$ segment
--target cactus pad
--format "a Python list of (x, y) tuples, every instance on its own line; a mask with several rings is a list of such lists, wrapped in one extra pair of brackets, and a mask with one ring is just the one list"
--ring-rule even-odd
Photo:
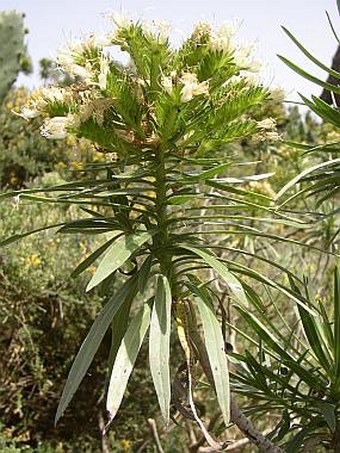
[(24, 14), (16, 11), (0, 11), (0, 102), (3, 100), (13, 83), (14, 83), (21, 68), (21, 63), (25, 53), (24, 34), (25, 36), (24, 21)]

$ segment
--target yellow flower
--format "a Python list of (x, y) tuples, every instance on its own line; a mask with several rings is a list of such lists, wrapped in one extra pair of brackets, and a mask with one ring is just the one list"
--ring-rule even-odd
[(132, 444), (130, 440), (126, 439), (122, 439), (120, 443), (121, 444), (121, 448), (125, 451), (127, 451), (131, 448)]
[(86, 270), (88, 272), (93, 275), (95, 273), (97, 269), (95, 265), (93, 265), (89, 266)]
[(37, 266), (41, 263), (41, 259), (39, 255), (37, 254), (32, 254), (32, 255), (25, 258), (25, 264), (30, 267), (33, 266)]
[(71, 164), (73, 168), (78, 170), (83, 169), (84, 165), (84, 163), (80, 161), (73, 161), (75, 162), (71, 162), (73, 163)]

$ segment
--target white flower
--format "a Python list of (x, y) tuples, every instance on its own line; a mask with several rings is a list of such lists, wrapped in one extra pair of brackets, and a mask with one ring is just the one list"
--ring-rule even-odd
[(41, 114), (40, 113), (38, 110), (31, 108), (26, 107), (22, 107), (20, 113), (14, 112), (15, 114), (27, 120), (36, 118), (37, 117)]
[(195, 96), (203, 94), (209, 94), (209, 85), (208, 81), (206, 81), (199, 83), (196, 74), (190, 73), (184, 73), (180, 79), (183, 85), (181, 92), (181, 102), (188, 102)]
[(261, 61), (253, 56), (256, 50), (256, 43), (241, 43), (235, 48), (234, 53), (234, 59), (236, 63), (242, 70), (246, 70), (252, 72), (258, 72), (262, 69), (263, 65)]
[(16, 195), (12, 197), (12, 201), (16, 208), (20, 207), (19, 206), (20, 200), (20, 194), (19, 194), (17, 195)]
[(192, 39), (199, 42), (203, 36), (208, 35), (210, 36), (211, 34), (211, 26), (209, 23), (205, 22), (198, 22), (195, 26), (195, 27), (192, 33), (191, 38)]
[(67, 94), (68, 94), (66, 90), (64, 88), (56, 87), (50, 86), (52, 87), (45, 87), (41, 89), (41, 96), (46, 100), (50, 101), (65, 102)]
[(257, 122), (257, 127), (264, 130), (270, 130), (270, 131), (274, 130), (276, 126), (276, 122), (275, 119), (269, 117), (261, 121)]
[(79, 59), (84, 55), (84, 51), (86, 48), (86, 46), (92, 46), (90, 39), (86, 42), (74, 41), (70, 41), (67, 46), (62, 49), (59, 53), (57, 57), (57, 62), (62, 69), (66, 72), (72, 76), (76, 76), (88, 82), (92, 77), (91, 69), (91, 65), (89, 62), (84, 66), (79, 63)]
[(115, 25), (119, 28), (126, 28), (130, 26), (132, 22), (125, 14), (116, 12), (112, 12), (108, 14), (108, 18), (113, 21)]
[(93, 49), (98, 48), (102, 48), (110, 45), (111, 43), (110, 36), (107, 34), (99, 34), (92, 32), (87, 34), (86, 34), (80, 43), (80, 48), (82, 48), (82, 53), (85, 50)]
[(276, 88), (275, 88), (271, 91), (270, 96), (271, 99), (277, 102), (283, 102), (285, 98), (285, 93), (283, 88), (279, 87), (278, 87)]
[(77, 57), (78, 55), (78, 57), (82, 55), (84, 50), (82, 42), (79, 40), (75, 40), (73, 39), (68, 41), (66, 45), (59, 49), (57, 57), (57, 61), (62, 67), (67, 66), (71, 64), (74, 64), (76, 56)]
[(226, 52), (234, 50), (233, 38), (235, 34), (240, 25), (236, 22), (225, 22), (220, 26), (218, 30), (211, 33), (210, 38), (209, 45), (212, 50), (217, 51), (221, 51)]
[(275, 131), (267, 131), (265, 134), (265, 139), (267, 140), (274, 141), (278, 141), (282, 140), (282, 135), (279, 134)]
[(63, 139), (67, 137), (68, 133), (67, 128), (69, 125), (69, 117), (54, 117), (46, 120), (41, 128), (41, 135), (49, 139)]
[(162, 20), (155, 20), (154, 19), (153, 24), (156, 30), (157, 35), (159, 42), (164, 43), (167, 41), (171, 27), (171, 25), (168, 21)]
[(173, 90), (173, 82), (172, 77), (169, 77), (163, 76), (161, 80), (161, 84), (164, 90), (169, 94), (171, 94)]
[(107, 76), (109, 72), (110, 67), (109, 64), (109, 60), (106, 55), (102, 54), (100, 60), (100, 72), (98, 76), (98, 80), (99, 86), (101, 90), (105, 90), (107, 85)]

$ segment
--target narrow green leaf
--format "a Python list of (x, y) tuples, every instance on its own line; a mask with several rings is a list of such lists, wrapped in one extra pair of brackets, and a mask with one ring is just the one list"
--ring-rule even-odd
[(335, 343), (334, 345), (334, 340), (333, 323), (331, 322), (329, 314), (327, 308), (326, 308), (321, 300), (317, 301), (319, 302), (317, 307), (320, 311), (320, 315), (322, 322), (321, 327), (323, 331), (323, 335), (328, 346), (331, 351), (332, 351), (334, 359), (336, 355), (334, 351)]
[[(113, 366), (115, 360), (122, 340), (126, 332), (128, 324), (131, 307), (133, 300), (136, 295), (137, 291), (137, 284), (136, 286), (126, 299), (124, 304), (120, 306), (112, 320), (111, 325), (111, 345), (108, 360), (108, 368), (110, 373), (111, 373)], [(107, 376), (107, 381), (106, 383), (107, 385), (110, 374)]]
[(119, 309), (126, 301), (135, 290), (137, 282), (136, 278), (132, 276), (121, 288), (107, 303), (103, 308), (95, 320), (79, 350), (70, 370), (57, 410), (55, 418), (55, 424), (60, 419), (79, 386), (91, 364), (95, 354), (112, 320)]
[[(245, 266), (237, 262), (223, 260), (226, 261), (229, 267), (233, 269), (234, 272), (241, 273), (250, 277), (264, 284), (272, 287), (284, 294), (301, 306), (308, 312), (315, 316), (316, 316), (317, 312), (308, 306), (308, 301), (300, 294), (296, 294), (294, 291), (282, 284), (270, 279), (263, 274), (257, 271), (252, 268)], [(274, 262), (270, 263), (270, 260), (266, 261), (276, 267), (281, 268), (276, 266)], [(289, 275), (286, 269), (285, 272)]]
[(340, 87), (334, 85), (324, 81), (310, 74), (292, 62), (286, 58), (280, 55), (277, 56), (286, 64), (286, 65), (305, 79), (317, 84), (322, 87), (326, 89), (335, 93), (340, 93)]
[(72, 234), (76, 232), (91, 234), (91, 233), (96, 234), (107, 231), (109, 232), (117, 228), (117, 222), (107, 219), (99, 217), (100, 218), (89, 218), (74, 220), (65, 224), (57, 233), (64, 234)]
[(326, 401), (318, 400), (314, 401), (321, 411), (331, 432), (334, 432), (336, 428), (336, 420), (335, 409), (334, 405)]
[(131, 321), (129, 326), (119, 348), (116, 359), (113, 366), (108, 389), (106, 407), (109, 414), (109, 424), (113, 420), (118, 410), (123, 398), (128, 381), (136, 360), (137, 356), (150, 323), (150, 306), (146, 302), (140, 310)]
[(159, 275), (157, 279), (156, 293), (151, 317), (149, 343), (149, 352), (150, 368), (162, 415), (166, 424), (169, 424), (170, 418), (171, 383), (170, 382), (170, 369), (169, 365), (170, 355), (171, 312), (171, 305), (172, 299), (170, 286), (167, 278), (163, 275)]
[(226, 265), (218, 260), (215, 256), (207, 252), (201, 248), (195, 248), (184, 245), (183, 248), (193, 253), (201, 258), (223, 278), (229, 287), (236, 300), (241, 303), (247, 305), (248, 303), (246, 296), (241, 283), (228, 269)]
[(240, 306), (235, 307), (253, 330), (258, 334), (260, 338), (268, 347), (268, 352), (294, 371), (300, 378), (313, 388), (324, 383), (325, 382), (318, 382), (315, 375), (313, 375), (301, 365), (295, 356), (290, 353), (290, 345), (287, 341), (282, 344), (276, 336), (260, 321), (251, 313)]
[(150, 254), (145, 260), (140, 268), (139, 272), (138, 273), (138, 289), (141, 294), (143, 294), (149, 283), (149, 278), (153, 262), (152, 256)]
[(185, 195), (173, 195), (169, 197), (169, 203), (173, 205), (181, 205), (194, 200), (195, 199), (197, 199), (197, 194), (189, 194)]
[(216, 393), (219, 405), (221, 409), (225, 425), (228, 426), (230, 419), (230, 395), (229, 376), (227, 359), (225, 351), (224, 341), (221, 329), (209, 299), (205, 297), (204, 293), (197, 288), (195, 291), (197, 297), (196, 299), (203, 326), (205, 343), (214, 381)]
[(144, 243), (150, 239), (151, 235), (147, 232), (143, 232), (143, 233), (120, 237), (110, 246), (99, 265), (96, 271), (90, 281), (86, 289), (88, 291), (95, 287), (125, 263), (135, 251), (137, 251)]
[[(329, 353), (327, 343), (325, 338), (323, 334), (320, 316), (319, 314), (313, 315), (309, 312), (305, 310), (305, 308), (298, 304), (298, 309), (304, 332), (307, 339), (310, 347), (313, 351), (317, 360), (327, 373), (328, 375), (331, 373), (332, 363), (332, 358)], [(301, 295), (301, 292), (299, 288), (295, 283), (293, 278), (289, 277), (291, 287), (296, 294)]]
[(230, 163), (223, 163), (207, 170), (202, 171), (201, 173), (191, 174), (186, 174), (185, 176), (192, 181), (204, 181), (213, 177), (221, 173), (230, 167)]
[(339, 126), (340, 116), (339, 111), (328, 104), (322, 100), (312, 96), (312, 101), (307, 98), (299, 93), (300, 96), (306, 106), (307, 106), (319, 116), (326, 121), (331, 123), (337, 127)]
[(50, 225), (36, 229), (23, 233), (19, 233), (15, 234), (8, 238), (1, 241), (0, 242), (0, 247), (3, 247), (9, 245), (22, 239), (25, 237), (50, 229), (57, 228), (64, 225), (66, 223), (60, 223), (56, 224)]
[(248, 311), (244, 307), (238, 306), (234, 306), (240, 313), (248, 324), (254, 329), (259, 336), (261, 340), (265, 342), (281, 359), (290, 360), (295, 359), (288, 351), (287, 345), (281, 346), (280, 342), (270, 331), (255, 315)]
[(326, 355), (326, 350), (323, 345), (322, 338), (317, 321), (317, 318), (308, 312), (300, 305), (298, 305), (298, 309), (305, 334), (308, 340), (308, 343), (314, 352), (316, 357), (320, 364), (328, 374), (330, 374), (332, 366), (330, 361)]
[(304, 54), (306, 57), (322, 69), (336, 78), (340, 78), (340, 73), (337, 71), (325, 65), (311, 54), (295, 37), (290, 31), (283, 26), (282, 27), (283, 30), (296, 45)]
[(298, 431), (296, 435), (295, 435), (286, 443), (285, 448), (285, 453), (295, 453), (301, 451), (300, 447), (303, 443), (308, 438), (310, 434), (313, 435), (319, 427), (318, 424), (318, 419), (315, 419), (317, 420), (311, 422)]
[(276, 429), (280, 428), (277, 434), (273, 440), (277, 442), (281, 441), (284, 437), (289, 431), (291, 427), (291, 422), (289, 413), (287, 409), (285, 409), (282, 414), (282, 418)]
[(340, 385), (340, 275), (337, 267), (334, 271), (334, 321), (334, 374), (336, 377), (336, 388), (339, 389)]
[(211, 183), (226, 184), (241, 184), (246, 182), (255, 181), (259, 181), (264, 179), (268, 179), (270, 177), (274, 175), (274, 173), (265, 173), (267, 174), (262, 174), (246, 176), (233, 177), (229, 177), (214, 179), (212, 181), (208, 181)]
[(78, 276), (83, 272), (102, 255), (105, 251), (112, 243), (120, 232), (119, 231), (115, 231), (108, 235), (109, 239), (108, 241), (107, 241), (101, 246), (97, 249), (84, 260), (72, 271), (71, 275), (72, 279)]
[(325, 167), (332, 165), (336, 163), (340, 163), (340, 158), (339, 158), (324, 162), (308, 168), (304, 170), (285, 185), (277, 194), (275, 198), (277, 200), (286, 192), (298, 182), (303, 178), (311, 173), (316, 170), (319, 170)]

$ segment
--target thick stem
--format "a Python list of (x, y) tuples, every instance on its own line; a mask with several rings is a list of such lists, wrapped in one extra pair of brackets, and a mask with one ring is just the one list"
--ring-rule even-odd
[(173, 273), (172, 256), (170, 252), (169, 241), (168, 211), (167, 202), (167, 175), (165, 150), (160, 145), (155, 151), (155, 170), (154, 174), (155, 180), (155, 188), (156, 194), (155, 202), (157, 225), (157, 232), (154, 236), (153, 241), (153, 247), (154, 253), (159, 263), (161, 273), (167, 277), (171, 286), (173, 286)]

